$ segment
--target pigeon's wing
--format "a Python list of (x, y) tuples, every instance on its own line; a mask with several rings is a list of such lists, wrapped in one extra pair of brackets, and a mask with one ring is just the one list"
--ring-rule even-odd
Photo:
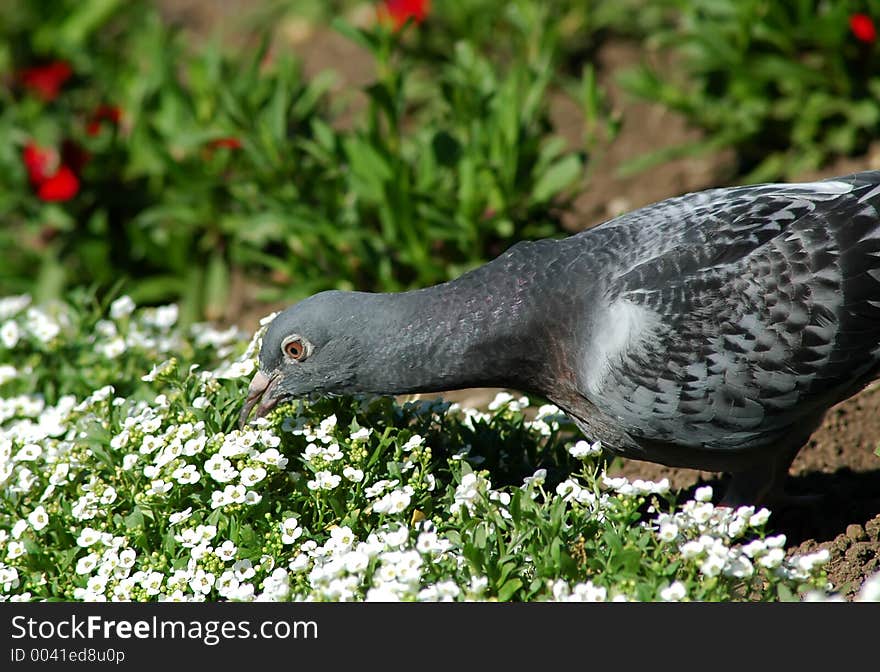
[(880, 353), (880, 171), (809, 185), (765, 185), (709, 192), (664, 203), (651, 215), (651, 208), (636, 212), (632, 221), (613, 220), (609, 235), (627, 239), (631, 264), (609, 281), (606, 302), (581, 372), (585, 394), (602, 411), (619, 422), (634, 437), (693, 446), (733, 448), (774, 436), (799, 420), (854, 393), (878, 374)]

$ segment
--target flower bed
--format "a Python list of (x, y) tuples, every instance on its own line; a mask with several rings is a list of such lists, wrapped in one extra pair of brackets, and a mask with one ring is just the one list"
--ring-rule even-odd
[[(329, 399), (289, 404), (240, 430), (234, 427), (260, 338), (203, 324), (178, 329), (175, 305), (137, 310), (126, 296), (102, 308), (85, 301), (35, 307), (26, 295), (0, 299), (0, 591), (4, 600), (699, 600), (828, 598), (822, 566), (828, 552), (786, 558), (784, 536), (772, 534), (769, 511), (745, 507), (735, 510), (712, 506), (710, 488), (698, 489), (694, 500), (677, 504), (667, 484), (609, 478), (603, 473), (598, 447), (578, 438), (557, 408), (545, 404), (526, 416), (530, 400), (501, 394), (484, 412), (439, 401), (396, 402), (389, 398)], [(880, 580), (867, 581), (860, 597), (877, 600)]]

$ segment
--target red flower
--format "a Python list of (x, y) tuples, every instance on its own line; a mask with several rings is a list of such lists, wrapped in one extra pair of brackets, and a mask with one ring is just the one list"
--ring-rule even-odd
[(72, 198), (78, 193), (80, 186), (79, 180), (71, 168), (65, 165), (61, 165), (56, 173), (40, 184), (37, 191), (37, 196), (42, 200), (47, 202), (62, 201), (66, 201)]
[(849, 23), (850, 28), (855, 37), (859, 40), (866, 43), (873, 43), (877, 37), (877, 31), (873, 21), (868, 15), (862, 14), (855, 14), (850, 17)]
[(212, 148), (241, 149), (242, 147), (242, 143), (237, 137), (222, 137), (209, 141), (208, 146)]
[(383, 22), (391, 22), (394, 30), (399, 31), (411, 17), (415, 23), (422, 23), (426, 18), (430, 10), (430, 0), (383, 0), (382, 5), (377, 9), (379, 20)]
[(102, 105), (98, 106), (92, 114), (87, 124), (86, 129), (87, 133), (91, 136), (95, 136), (100, 133), (102, 122), (107, 121), (114, 125), (118, 125), (121, 119), (121, 110), (118, 106)]
[(72, 69), (66, 61), (55, 61), (46, 65), (29, 68), (20, 71), (19, 76), (22, 85), (43, 100), (48, 102), (53, 100), (57, 97), (62, 86), (72, 75)]
[(40, 199), (48, 202), (69, 200), (77, 194), (80, 187), (80, 183), (74, 168), (66, 163), (60, 163), (58, 152), (53, 148), (43, 148), (33, 143), (29, 143), (23, 148), (22, 157), (32, 185)]
[(26, 144), (22, 152), (22, 159), (28, 173), (30, 181), (35, 185), (38, 185), (45, 181), (54, 171), (58, 164), (59, 159), (57, 151), (53, 149), (40, 147), (33, 142)]

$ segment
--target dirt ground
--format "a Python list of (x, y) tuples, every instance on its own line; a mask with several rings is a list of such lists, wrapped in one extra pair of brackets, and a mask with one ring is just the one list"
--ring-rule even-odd
[[(792, 464), (788, 488), (791, 494), (823, 494), (817, 505), (775, 512), (769, 522), (774, 531), (787, 534), (790, 552), (811, 552), (821, 547), (830, 550), (829, 579), (842, 596), (850, 599), (867, 576), (880, 570), (880, 458), (874, 453), (880, 442), (880, 385), (875, 385), (830, 410), (823, 423)], [(636, 44), (614, 43), (599, 49), (596, 65), (615, 109), (623, 116), (619, 135), (596, 151), (584, 187), (564, 225), (572, 231), (586, 228), (618, 214), (670, 196), (727, 183), (731, 178), (732, 157), (728, 154), (674, 160), (631, 176), (622, 176), (617, 169), (624, 162), (643, 153), (696, 138), (699, 132), (688, 128), (680, 117), (658, 106), (628, 99), (615, 83), (615, 73), (645, 57)], [(340, 93), (348, 96), (372, 77), (369, 62), (354, 45), (335, 33), (294, 20), (281, 28), (284, 39), (279, 47), (293, 50), (302, 57), (307, 74), (330, 67), (338, 72)], [(219, 23), (230, 26), (229, 17), (237, 14), (246, 3), (239, 0), (211, 3), (200, 0), (166, 0), (166, 14), (198, 33), (207, 34)], [(724, 490), (724, 475), (623, 460), (612, 469), (613, 474), (656, 480), (666, 477), (685, 493), (702, 484), (713, 484), (718, 494)], [(552, 114), (557, 131), (576, 147), (580, 141), (582, 119), (576, 106), (562, 95), (554, 97)], [(279, 307), (256, 304), (248, 287), (241, 282), (230, 312), (243, 328), (254, 329), (260, 317)], [(804, 180), (832, 176), (869, 168), (880, 168), (880, 146), (872, 146), (864, 157), (843, 160), (820, 172), (803, 176)], [(468, 390), (448, 395), (456, 400), (480, 406), (493, 397), (495, 390)]]

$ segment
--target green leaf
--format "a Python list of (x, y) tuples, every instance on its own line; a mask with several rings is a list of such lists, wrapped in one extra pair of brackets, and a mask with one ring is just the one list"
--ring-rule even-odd
[(215, 252), (210, 258), (205, 277), (204, 300), (204, 314), (210, 320), (219, 320), (228, 311), (229, 291), (229, 270), (224, 255), (220, 252)]
[(502, 585), (498, 592), (498, 601), (507, 601), (522, 587), (523, 583), (521, 579), (517, 578), (511, 578)]
[(376, 52), (379, 47), (379, 39), (375, 34), (355, 27), (342, 18), (336, 17), (331, 22), (331, 27), (338, 32), (356, 44), (371, 52)]
[(124, 518), (125, 525), (128, 530), (136, 530), (144, 527), (145, 518), (140, 508), (136, 506), (128, 516)]
[(532, 191), (533, 198), (538, 202), (548, 201), (568, 187), (582, 175), (583, 169), (582, 161), (576, 155), (570, 154), (561, 159), (549, 167), (538, 179)]

